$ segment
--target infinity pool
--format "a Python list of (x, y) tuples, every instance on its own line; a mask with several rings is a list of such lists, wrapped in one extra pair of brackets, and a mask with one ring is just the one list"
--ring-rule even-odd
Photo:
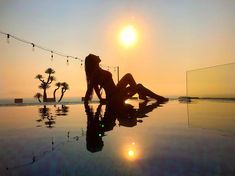
[(30, 175), (57, 175), (142, 175), (160, 175), (164, 176), (173, 175), (179, 176), (218, 175), (235, 175), (235, 102), (231, 101), (214, 101), (198, 100), (189, 104), (181, 103), (175, 100), (162, 105), (157, 104), (153, 102), (143, 103), (133, 100), (128, 102), (134, 106), (131, 115), (120, 117), (110, 111), (104, 106), (99, 106), (99, 104), (92, 104), (87, 108), (82, 104), (70, 105), (30, 106), (0, 107), (0, 175)]

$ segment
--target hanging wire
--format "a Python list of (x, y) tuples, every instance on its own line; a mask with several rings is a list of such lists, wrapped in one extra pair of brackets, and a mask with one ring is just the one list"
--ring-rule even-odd
[[(36, 47), (37, 48), (43, 50), (47, 52), (50, 52), (51, 54), (51, 60), (53, 61), (54, 56), (57, 55), (61, 57), (63, 57), (67, 59), (67, 63), (69, 63), (68, 57), (69, 58), (73, 58), (71, 59), (79, 60), (82, 68), (84, 61), (85, 60), (78, 57), (64, 54), (64, 53), (54, 50), (49, 49), (45, 47), (39, 45), (33, 42), (30, 42), (13, 35), (12, 35), (8, 33), (2, 32), (0, 30), (0, 34), (6, 35), (7, 39), (7, 43), (10, 43), (10, 38), (12, 38), (23, 43), (28, 44), (32, 46), (32, 50), (34, 51)], [(112, 68), (116, 70), (116, 68), (119, 66), (108, 66), (102, 65), (101, 67), (105, 69), (105, 68), (107, 69)]]

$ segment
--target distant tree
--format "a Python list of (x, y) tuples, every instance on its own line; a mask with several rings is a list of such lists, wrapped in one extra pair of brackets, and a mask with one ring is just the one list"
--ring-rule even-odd
[(40, 74), (36, 75), (35, 79), (37, 79), (42, 83), (39, 86), (40, 89), (43, 89), (43, 102), (47, 102), (47, 93), (46, 91), (49, 87), (50, 89), (50, 84), (54, 81), (56, 80), (54, 76), (51, 75), (55, 73), (55, 71), (51, 68), (47, 68), (49, 69), (46, 69), (45, 73), (49, 75), (48, 76), (46, 80), (44, 80), (42, 75)]
[(65, 93), (69, 88), (69, 86), (66, 82), (62, 82), (64, 83), (61, 83), (62, 88), (61, 91), (61, 96), (58, 102), (60, 102), (62, 99)]
[(55, 102), (56, 100), (56, 91), (61, 87), (61, 83), (59, 82), (58, 82), (54, 85), (58, 87), (54, 90), (53, 95)]
[(34, 96), (35, 99), (36, 97), (41, 104), (41, 99), (39, 98), (42, 98), (42, 94), (40, 93), (36, 93)]

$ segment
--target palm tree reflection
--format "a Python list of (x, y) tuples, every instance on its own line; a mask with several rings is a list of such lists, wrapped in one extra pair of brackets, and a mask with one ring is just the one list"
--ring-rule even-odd
[(56, 116), (67, 116), (69, 111), (69, 107), (65, 105), (61, 105), (61, 107), (58, 107), (56, 110)]
[[(50, 107), (49, 109), (45, 104), (43, 107), (39, 108), (39, 114), (40, 118), (37, 120), (36, 121), (40, 123), (43, 122), (44, 122), (45, 126), (48, 128), (53, 128), (55, 124), (56, 123), (55, 118), (59, 116), (61, 117), (63, 116), (67, 116), (69, 111), (69, 107), (65, 105), (61, 105), (61, 107), (57, 107), (55, 106), (56, 109), (55, 112), (52, 112)], [(39, 127), (41, 127), (41, 125), (36, 126)]]
[(87, 116), (87, 129), (86, 138), (87, 146), (87, 150), (91, 152), (96, 152), (101, 151), (104, 145), (102, 138), (104, 135), (105, 137), (105, 132), (113, 130), (114, 126), (116, 126), (116, 122), (117, 120), (119, 126), (132, 127), (136, 126), (137, 124), (142, 122), (142, 118), (148, 117), (146, 114), (152, 111), (160, 105), (159, 103), (155, 102), (149, 105), (147, 101), (146, 101), (144, 102), (139, 103), (139, 108), (135, 109), (132, 105), (128, 104), (125, 104), (125, 105), (121, 107), (117, 107), (110, 105), (109, 104), (105, 105), (105, 111), (103, 115), (102, 115), (101, 111), (102, 107), (103, 104), (99, 104), (99, 105), (94, 113), (93, 107), (85, 103), (84, 105)]

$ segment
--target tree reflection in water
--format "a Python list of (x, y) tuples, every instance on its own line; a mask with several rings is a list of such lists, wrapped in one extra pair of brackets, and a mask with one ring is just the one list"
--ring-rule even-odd
[(62, 105), (58, 107), (54, 106), (55, 110), (53, 113), (50, 107), (49, 109), (45, 104), (43, 107), (39, 108), (39, 110), (38, 110), (40, 118), (37, 120), (36, 121), (40, 123), (37, 127), (41, 127), (42, 126), (41, 123), (44, 122), (45, 126), (48, 128), (53, 128), (56, 122), (55, 120), (58, 116), (60, 117), (67, 116), (69, 111), (69, 107), (65, 105)]

